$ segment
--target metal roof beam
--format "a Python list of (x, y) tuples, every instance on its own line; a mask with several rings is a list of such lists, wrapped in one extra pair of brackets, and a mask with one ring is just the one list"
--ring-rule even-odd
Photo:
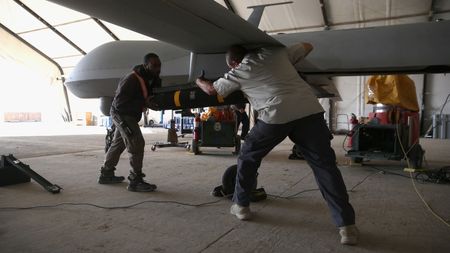
[(65, 55), (51, 58), (54, 60), (57, 59), (71, 58), (74, 57), (79, 57), (84, 55), (78, 54), (74, 54), (76, 55)]
[(236, 13), (230, 1), (231, 0), (224, 0), (225, 6), (226, 4), (227, 9), (236, 14)]
[[(333, 23), (329, 23), (330, 26), (351, 25), (356, 24), (373, 22), (380, 21), (399, 19), (409, 18), (420, 17), (429, 16), (428, 12), (424, 13), (422, 13), (403, 15), (385, 18), (379, 18), (369, 19), (361, 21), (353, 21), (343, 22)], [(314, 25), (310, 26), (299, 27), (289, 28), (284, 28), (272, 30), (268, 30), (265, 32), (270, 33), (277, 33), (291, 31), (300, 30), (313, 29), (323, 27), (322, 25)], [(450, 10), (441, 10), (439, 11), (435, 11), (434, 14), (441, 14), (450, 13)]]
[(19, 0), (14, 0), (14, 1), (29, 13), (39, 20), (40, 21), (50, 29), (63, 39), (68, 43), (82, 54), (84, 55), (87, 53), (79, 47), (73, 42), (45, 20), (27, 6)]
[(17, 34), (15, 33), (7, 27), (0, 23), (0, 28), (4, 30), (10, 34), (36, 52), (49, 61), (55, 65), (59, 70), (61, 75), (62, 75), (63, 77), (64, 73), (60, 65), (55, 61), (47, 55), (41, 51), (25, 40)]
[(91, 17), (101, 28), (111, 36), (114, 40), (119, 41), (120, 39), (106, 26), (103, 22), (98, 19), (94, 17)]
[[(55, 27), (55, 28), (61, 26), (77, 23), (89, 20), (91, 20), (91, 18), (85, 18), (83, 19), (75, 20), (58, 24), (52, 26)], [(20, 35), (32, 32), (44, 30), (49, 28), (47, 27), (43, 27), (45, 28), (39, 28), (23, 31), (18, 33), (16, 33)]]
[[(61, 80), (63, 84), (64, 84), (65, 80), (64, 76), (64, 72), (61, 66), (55, 61), (47, 55), (38, 49), (18, 35), (8, 28), (1, 23), (0, 24), (0, 28), (4, 30), (17, 39), (37, 53), (46, 59), (57, 67), (61, 75)], [(72, 122), (72, 116), (71, 109), (66, 87), (67, 86), (63, 85), (63, 88), (65, 99), (66, 104), (68, 112), (68, 120)]]

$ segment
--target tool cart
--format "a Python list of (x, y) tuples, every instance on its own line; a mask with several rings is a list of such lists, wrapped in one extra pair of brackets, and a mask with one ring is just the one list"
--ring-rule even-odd
[(203, 116), (203, 121), (198, 115), (195, 119), (194, 136), (191, 147), (193, 153), (197, 155), (201, 153), (200, 150), (201, 147), (214, 147), (218, 148), (225, 147), (234, 147), (233, 154), (238, 154), (240, 150), (241, 145), (240, 141), (240, 137), (237, 135), (236, 122), (234, 118), (234, 113), (228, 110), (223, 111), (213, 112), (214, 116), (210, 117)]

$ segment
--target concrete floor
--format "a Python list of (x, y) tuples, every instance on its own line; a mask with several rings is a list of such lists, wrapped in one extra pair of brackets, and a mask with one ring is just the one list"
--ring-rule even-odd
[[(364, 166), (351, 166), (342, 149), (343, 136), (336, 136), (333, 142), (344, 179), (349, 190), (367, 178), (349, 194), (357, 215), (357, 223), (361, 232), (359, 246), (342, 246), (326, 205), (318, 191), (308, 191), (293, 199), (285, 199), (273, 196), (264, 201), (251, 205), (256, 217), (251, 221), (243, 222), (229, 214), (230, 200), (223, 200), (212, 204), (196, 207), (172, 203), (147, 202), (128, 209), (105, 210), (89, 206), (64, 206), (23, 210), (0, 210), (0, 252), (234, 252), (450, 252), (450, 228), (438, 220), (428, 211), (415, 192), (410, 179), (389, 174), (378, 173), (373, 167), (405, 175), (402, 171), (404, 162), (373, 161)], [(232, 148), (203, 148), (204, 155), (195, 156), (180, 148), (162, 148), (153, 152), (146, 146), (144, 170), (149, 180), (158, 185), (158, 191), (153, 193), (134, 193), (126, 191), (126, 183), (115, 185), (100, 185), (96, 183), (99, 168), (103, 159), (103, 135), (85, 135), (81, 136), (0, 137), (0, 154), (13, 154), (51, 182), (65, 188), (60, 194), (49, 194), (36, 182), (0, 187), (0, 207), (24, 207), (38, 205), (52, 205), (65, 202), (88, 203), (106, 206), (122, 206), (149, 200), (162, 201), (174, 201), (190, 204), (199, 204), (218, 200), (209, 193), (219, 182), (224, 169), (236, 162), (236, 157), (231, 155)], [(259, 183), (271, 195), (288, 196), (307, 189), (315, 189), (316, 185), (310, 169), (304, 161), (287, 160), (292, 144), (286, 140), (269, 154), (263, 162), (260, 170)], [(432, 208), (446, 220), (450, 220), (450, 185), (417, 184), (418, 189)], [(426, 152), (429, 166), (435, 168), (450, 165), (450, 141), (425, 139), (420, 141)], [(146, 142), (165, 141), (166, 130), (157, 129), (145, 135)], [(124, 154), (118, 167), (118, 174), (126, 175), (129, 169), (127, 155)]]

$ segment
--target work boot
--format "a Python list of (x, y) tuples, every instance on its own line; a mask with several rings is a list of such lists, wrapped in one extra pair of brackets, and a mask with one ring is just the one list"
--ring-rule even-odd
[(102, 167), (100, 173), (100, 175), (98, 181), (99, 184), (110, 184), (119, 183), (123, 182), (125, 178), (122, 176), (115, 176), (114, 172), (115, 168), (113, 169), (105, 169), (105, 167)]
[(355, 225), (351, 225), (347, 226), (339, 227), (339, 233), (341, 236), (341, 244), (346, 245), (356, 245), (358, 242), (359, 231)]
[(230, 212), (233, 216), (234, 214), (238, 219), (243, 220), (247, 220), (251, 219), (251, 212), (249, 207), (240, 206), (240, 205), (235, 203), (231, 206), (230, 211)]
[(130, 181), (127, 190), (135, 192), (151, 192), (155, 190), (156, 190), (157, 186), (146, 182), (142, 179), (146, 176), (145, 175), (144, 173), (135, 173), (131, 171), (130, 172), (130, 176), (129, 174), (128, 178)]

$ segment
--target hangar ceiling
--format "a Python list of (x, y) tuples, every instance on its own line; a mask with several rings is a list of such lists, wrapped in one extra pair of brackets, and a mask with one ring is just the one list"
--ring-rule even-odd
[[(289, 3), (268, 7), (263, 13), (259, 28), (269, 34), (356, 28), (434, 21), (443, 17), (450, 12), (450, 1), (444, 0), (295, 0), (291, 1), (281, 0), (215, 0), (221, 5), (245, 19), (249, 18), (253, 6), (285, 2)], [(115, 40), (152, 40), (149, 37), (96, 18), (66, 8), (44, 0), (0, 0), (0, 29), (8, 31), (38, 50), (61, 67), (65, 75), (69, 74), (78, 61), (88, 52), (100, 45)]]

